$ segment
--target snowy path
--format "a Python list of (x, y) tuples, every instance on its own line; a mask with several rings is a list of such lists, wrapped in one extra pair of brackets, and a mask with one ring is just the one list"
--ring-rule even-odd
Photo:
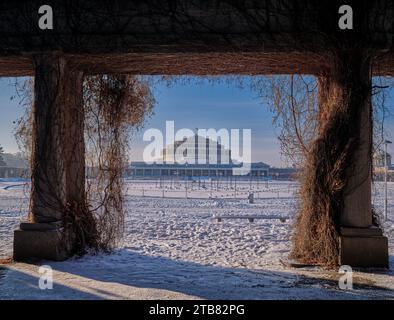
[[(126, 204), (127, 210), (124, 246), (109, 255), (101, 254), (96, 256), (88, 255), (82, 258), (59, 263), (48, 262), (54, 270), (54, 290), (38, 290), (38, 266), (19, 263), (5, 265), (5, 270), (0, 271), (0, 299), (73, 299), (77, 298), (92, 299), (201, 299), (357, 299), (394, 298), (394, 222), (384, 224), (390, 242), (391, 270), (379, 273), (354, 272), (354, 291), (338, 290), (339, 273), (332, 271), (326, 271), (315, 268), (305, 269), (291, 269), (283, 266), (279, 260), (286, 258), (290, 250), (291, 221), (281, 222), (277, 220), (256, 220), (252, 223), (242, 220), (225, 220), (220, 223), (212, 222), (211, 217), (215, 214), (246, 215), (279, 215), (294, 216), (296, 209), (296, 198), (284, 192), (290, 188), (281, 182), (275, 188), (283, 188), (283, 198), (257, 199), (255, 204), (249, 204), (246, 199), (199, 199), (151, 198), (128, 195)], [(22, 190), (3, 189), (4, 181), (0, 186), (0, 259), (12, 254), (12, 232), (27, 211), (28, 201)], [(390, 185), (389, 213), (394, 221), (394, 183)], [(374, 202), (379, 210), (382, 205), (381, 191), (378, 184)]]

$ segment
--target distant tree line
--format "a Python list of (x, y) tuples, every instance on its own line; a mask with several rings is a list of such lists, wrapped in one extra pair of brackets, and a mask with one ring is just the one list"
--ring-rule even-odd
[(4, 150), (2, 146), (0, 146), (0, 166), (6, 166), (6, 164), (3, 158)]

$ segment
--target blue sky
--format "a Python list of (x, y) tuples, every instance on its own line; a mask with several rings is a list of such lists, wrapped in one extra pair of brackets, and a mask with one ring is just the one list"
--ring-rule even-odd
[(14, 121), (18, 119), (23, 113), (23, 108), (18, 105), (18, 99), (11, 101), (11, 97), (15, 95), (15, 89), (14, 82), (15, 78), (0, 78), (0, 145), (4, 148), (6, 152), (14, 153), (18, 151), (17, 145), (13, 136)]
[(134, 137), (135, 147), (131, 157), (135, 158), (142, 154), (142, 149), (148, 142), (143, 142), (142, 135), (147, 128), (157, 128), (164, 132), (165, 122), (172, 119), (175, 123), (175, 131), (183, 128), (187, 128), (192, 130), (213, 128), (217, 130), (222, 128), (231, 129), (252, 129), (252, 160), (266, 162), (272, 165), (285, 165), (281, 160), (279, 148), (272, 122), (272, 116), (267, 107), (261, 104), (261, 100), (257, 98), (255, 93), (246, 88), (242, 89), (235, 84), (211, 83), (207, 81), (199, 81), (186, 84), (174, 84), (168, 87), (165, 83), (154, 86), (154, 95), (157, 101), (153, 116), (147, 121), (143, 129)]
[[(143, 142), (142, 135), (145, 130), (151, 128), (157, 128), (164, 131), (166, 121), (171, 120), (175, 121), (175, 130), (186, 128), (193, 130), (198, 127), (206, 129), (213, 128), (218, 130), (222, 128), (233, 129), (252, 129), (252, 161), (262, 161), (274, 166), (285, 166), (286, 162), (280, 154), (280, 150), (276, 135), (278, 129), (274, 128), (272, 124), (272, 115), (267, 106), (263, 105), (255, 93), (246, 86), (242, 89), (235, 84), (217, 83), (212, 84), (207, 81), (193, 82), (187, 83), (178, 83), (168, 86), (164, 83), (155, 84), (154, 95), (157, 102), (153, 116), (147, 120), (144, 127), (133, 136), (131, 158), (135, 160), (142, 160), (142, 149), (150, 142)], [(13, 134), (14, 122), (23, 112), (22, 107), (18, 106), (18, 99), (11, 101), (11, 96), (15, 95), (15, 89), (13, 83), (14, 79), (8, 78), (0, 78), (0, 145), (4, 147), (5, 151), (13, 153), (18, 151)], [(393, 117), (389, 117), (387, 126), (389, 132), (394, 132), (390, 129), (394, 127)]]

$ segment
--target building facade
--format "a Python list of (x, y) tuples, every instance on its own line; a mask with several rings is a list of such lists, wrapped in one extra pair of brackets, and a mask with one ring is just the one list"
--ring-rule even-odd
[(238, 169), (242, 168), (242, 164), (219, 164), (215, 165), (209, 164), (204, 165), (200, 164), (188, 165), (190, 164), (148, 164), (144, 162), (133, 162), (126, 171), (126, 176), (137, 178), (172, 178), (176, 177), (185, 179), (200, 178), (241, 177), (247, 177), (264, 178), (269, 176), (269, 165), (261, 162), (251, 164), (249, 173), (241, 176), (234, 173), (234, 169)]
[(26, 178), (30, 177), (30, 173), (28, 169), (23, 168), (19, 168), (6, 166), (0, 166), (0, 178)]
[(383, 151), (384, 150), (380, 150), (376, 152), (375, 152), (373, 156), (373, 165), (376, 167), (385, 167), (385, 159), (387, 163), (387, 167), (391, 167), (391, 164), (392, 158), (390, 154)]
[[(231, 156), (231, 151), (217, 141), (195, 134), (195, 135), (175, 142), (166, 146), (161, 152), (160, 159), (154, 163), (138, 162), (133, 162), (126, 171), (126, 176), (138, 178), (157, 178), (161, 177), (168, 178), (188, 178), (231, 177), (235, 176), (242, 177), (268, 177), (269, 171), (269, 165), (261, 162), (257, 163), (252, 163), (245, 166), (241, 163), (233, 163)], [(238, 173), (243, 170), (243, 174)]]

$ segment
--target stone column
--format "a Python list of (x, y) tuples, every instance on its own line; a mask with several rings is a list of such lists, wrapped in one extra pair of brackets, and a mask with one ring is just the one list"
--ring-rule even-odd
[[(369, 55), (359, 50), (340, 54), (332, 69), (332, 73), (319, 79), (320, 130), (320, 136), (330, 139), (324, 148), (325, 157), (336, 159), (335, 163), (328, 174), (327, 182), (333, 177), (340, 176), (341, 162), (348, 164), (345, 171), (345, 183), (342, 193), (342, 199), (338, 205), (339, 213), (338, 218), (340, 238), (339, 245), (339, 264), (346, 264), (355, 267), (388, 267), (388, 249), (387, 238), (383, 237), (381, 229), (373, 225), (371, 200), (372, 150), (372, 118), (371, 95), (371, 64)], [(333, 186), (333, 188), (341, 188), (341, 186)], [(333, 194), (338, 191), (332, 190)], [(333, 139), (336, 134), (337, 139)]]
[(84, 128), (83, 90), (83, 73), (80, 71), (68, 68), (67, 75), (67, 80), (65, 83), (65, 109), (66, 107), (65, 119), (66, 129), (64, 134), (66, 142), (65, 149), (66, 157), (66, 177), (65, 181), (66, 185), (66, 197), (67, 203), (71, 205), (76, 204), (84, 204), (85, 200), (85, 180), (86, 176), (85, 167), (85, 151)]
[(35, 76), (33, 116), (32, 176), (29, 222), (21, 224), (20, 230), (15, 231), (14, 248), (14, 260), (24, 260), (32, 258), (40, 258), (56, 260), (66, 259), (68, 252), (70, 237), (65, 237), (63, 223), (65, 209), (68, 205), (84, 200), (85, 176), (83, 122), (82, 82), (83, 78), (82, 73), (71, 68), (65, 58), (56, 54), (41, 54), (34, 57)]

